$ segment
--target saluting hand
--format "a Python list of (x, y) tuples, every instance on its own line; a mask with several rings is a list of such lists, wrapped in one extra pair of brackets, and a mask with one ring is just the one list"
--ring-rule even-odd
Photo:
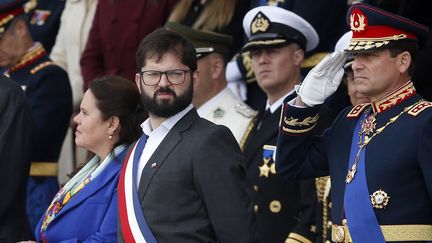
[(325, 99), (334, 93), (337, 89), (342, 79), (344, 72), (343, 66), (345, 63), (347, 58), (347, 54), (343, 51), (338, 51), (328, 55), (317, 65), (309, 72), (303, 81), (301, 85), (296, 87), (296, 92), (300, 97), (302, 102), (311, 107), (324, 103)]

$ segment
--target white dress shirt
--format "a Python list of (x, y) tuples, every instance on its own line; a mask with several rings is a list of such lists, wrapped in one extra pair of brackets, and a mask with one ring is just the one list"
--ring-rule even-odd
[(146, 164), (155, 151), (171, 129), (171, 128), (194, 107), (190, 104), (189, 106), (180, 112), (175, 115), (170, 117), (163, 122), (160, 126), (154, 129), (151, 127), (150, 118), (144, 121), (141, 125), (142, 130), (148, 137), (148, 138), (138, 163), (137, 180), (137, 187), (139, 187), (142, 172)]

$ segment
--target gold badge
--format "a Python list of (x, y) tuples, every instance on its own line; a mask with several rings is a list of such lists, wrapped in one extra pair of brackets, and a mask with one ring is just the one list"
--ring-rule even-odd
[(361, 122), (361, 133), (367, 136), (371, 135), (376, 127), (376, 119), (374, 114), (369, 115), (366, 119)]
[(266, 32), (270, 25), (270, 21), (269, 20), (262, 12), (258, 12), (256, 16), (254, 18), (251, 24), (251, 33), (254, 34), (258, 32)]
[(273, 213), (279, 213), (281, 210), (282, 205), (281, 205), (280, 201), (276, 200), (274, 200), (270, 202), (269, 206), (269, 210)]
[(379, 191), (375, 191), (372, 195), (370, 195), (371, 202), (374, 208), (381, 209), (383, 209), (388, 205), (389, 199), (390, 198), (387, 193), (381, 190), (377, 190)]
[(360, 32), (365, 30), (367, 26), (367, 19), (364, 13), (362, 12), (358, 9), (354, 9), (351, 14), (350, 17), (350, 26), (351, 30), (356, 32)]

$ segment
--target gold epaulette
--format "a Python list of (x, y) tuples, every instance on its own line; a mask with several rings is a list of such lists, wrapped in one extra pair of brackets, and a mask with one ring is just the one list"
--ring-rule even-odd
[(348, 112), (347, 117), (351, 118), (355, 118), (358, 117), (365, 108), (371, 104), (368, 103), (363, 103), (365, 104), (360, 104), (353, 107), (349, 113)]
[(257, 120), (257, 114), (259, 113), (255, 113), (254, 117), (250, 120), (247, 128), (239, 143), (241, 150), (244, 151), (246, 144), (247, 140), (248, 142), (249, 137), (253, 130), (256, 122)]
[(424, 110), (430, 107), (432, 107), (432, 102), (425, 101), (421, 101), (423, 102), (420, 102), (409, 110), (408, 113), (409, 115), (416, 116), (422, 112)]
[(303, 60), (303, 61), (301, 64), (301, 68), (312, 68), (318, 64), (325, 56), (329, 54), (329, 52), (319, 52), (310, 56)]
[(44, 62), (31, 69), (30, 73), (33, 74), (34, 74), (45, 67), (50, 65), (54, 65), (56, 64), (52, 61), (47, 61), (45, 62)]

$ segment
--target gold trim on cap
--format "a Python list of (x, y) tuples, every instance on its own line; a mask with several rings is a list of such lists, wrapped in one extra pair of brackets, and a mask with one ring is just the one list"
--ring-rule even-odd
[(271, 40), (261, 40), (251, 41), (246, 44), (243, 48), (243, 49), (252, 47), (257, 46), (275, 45), (284, 43), (288, 40), (284, 39), (275, 39)]

